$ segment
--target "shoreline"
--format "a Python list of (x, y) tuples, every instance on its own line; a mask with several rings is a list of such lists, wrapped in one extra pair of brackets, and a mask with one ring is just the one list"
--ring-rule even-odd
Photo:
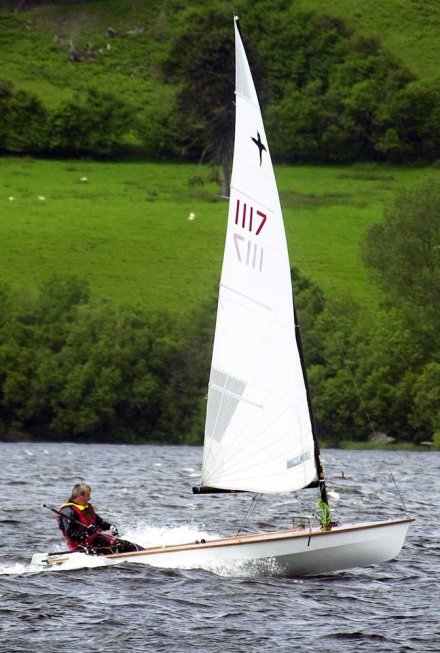
[[(136, 441), (118, 440), (120, 441), (97, 439), (93, 440), (89, 439), (79, 439), (74, 441), (71, 439), (47, 439), (34, 437), (29, 434), (20, 433), (22, 434), (0, 434), (0, 443), (24, 443), (69, 444), (94, 445), (98, 444), (107, 445), (116, 445), (135, 446), (142, 445), (165, 446), (203, 446), (203, 442), (188, 444), (174, 442), (172, 441), (168, 442), (153, 440), (140, 440)], [(434, 452), (439, 450), (434, 448), (433, 443), (427, 442), (417, 444), (406, 442), (381, 443), (365, 441), (361, 441), (341, 440), (338, 444), (324, 441), (320, 443), (320, 449), (361, 450), (405, 451), (420, 452)]]

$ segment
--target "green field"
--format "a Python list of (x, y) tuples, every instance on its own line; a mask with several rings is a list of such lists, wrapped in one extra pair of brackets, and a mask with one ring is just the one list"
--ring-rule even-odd
[[(16, 288), (35, 292), (43, 281), (57, 274), (73, 274), (88, 280), (94, 295), (107, 297), (117, 302), (141, 303), (152, 308), (186, 313), (215, 293), (220, 273), (228, 203), (218, 198), (218, 187), (210, 180), (211, 168), (185, 164), (115, 163), (0, 158), (0, 278)], [(365, 302), (374, 302), (379, 296), (360, 260), (360, 244), (368, 225), (381, 219), (384, 204), (390, 201), (399, 187), (412, 185), (428, 174), (440, 174), (440, 170), (432, 168), (401, 168), (360, 165), (348, 167), (277, 167), (276, 171), (283, 204), (291, 262), (320, 285), (329, 302), (348, 293)], [(193, 221), (187, 219), (191, 211), (197, 215)]]

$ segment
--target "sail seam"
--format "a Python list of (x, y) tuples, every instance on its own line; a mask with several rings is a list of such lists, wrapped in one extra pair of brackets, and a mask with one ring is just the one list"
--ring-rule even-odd
[(249, 400), (238, 394), (227, 390), (217, 384), (209, 383), (209, 388), (217, 391), (224, 395), (237, 400), (242, 401), (246, 403), (261, 409), (263, 408), (263, 405)]
[[(277, 206), (274, 208), (265, 203), (260, 200), (259, 202), (259, 206), (268, 212), (274, 214), (278, 213), (282, 215), (282, 211), (279, 202), (277, 202)], [(242, 197), (247, 198), (251, 203), (255, 199), (250, 195), (231, 183), (231, 191), (233, 190)], [(265, 178), (272, 180), (272, 178), (268, 175), (264, 175)], [(242, 160), (242, 164), (245, 165), (243, 162)]]
[(220, 283), (220, 288), (223, 288), (230, 291), (231, 292), (240, 296), (269, 311), (273, 311), (271, 307), (257, 300), (250, 296), (222, 283)]
[(235, 92), (235, 96), (249, 103), (252, 107), (256, 108), (261, 113), (261, 109), (259, 105), (258, 98), (256, 98), (256, 101), (252, 100), (251, 98), (236, 90)]

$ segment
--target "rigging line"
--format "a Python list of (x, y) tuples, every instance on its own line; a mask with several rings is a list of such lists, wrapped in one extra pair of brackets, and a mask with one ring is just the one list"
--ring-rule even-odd
[[(289, 493), (290, 515), (292, 522), (292, 528), (293, 530), (299, 527), (306, 528), (306, 522), (309, 530), (311, 530), (315, 521), (318, 521), (315, 511), (311, 510), (308, 505), (293, 492)], [(299, 507), (295, 508), (295, 502), (299, 503)], [(307, 510), (307, 514), (301, 514), (306, 510)]]
[[(340, 353), (343, 362), (352, 382), (361, 406), (366, 418), (372, 434), (377, 436), (377, 432), (371, 420), (371, 418), (361, 394), (360, 390), (346, 357), (344, 350), (338, 337), (336, 337), (336, 331), (332, 317), (328, 310), (326, 312), (326, 306), (322, 295), (318, 288), (314, 283), (314, 291), (322, 307), (325, 318), (330, 326), (332, 332), (335, 337), (335, 341)], [(393, 474), (390, 472), (392, 478), (404, 510), (408, 513), (406, 506), (399, 488)], [(302, 250), (299, 239), (297, 239), (297, 249), (301, 251), (305, 259), (307, 258)], [(389, 465), (385, 460), (384, 465), (389, 468)], [(298, 325), (301, 331), (301, 325), (298, 319)], [(295, 229), (294, 232), (296, 234)]]
[[(358, 384), (357, 384), (350, 366), (345, 355), (345, 353), (340, 341), (336, 336), (336, 329), (332, 318), (329, 312), (325, 310), (326, 306), (323, 297), (316, 284), (313, 284), (315, 293), (323, 310), (326, 321), (327, 320), (333, 334), (338, 349), (345, 367), (349, 375), (363, 411), (365, 415), (372, 434), (377, 435), (376, 429), (374, 427), (359, 388)], [(299, 239), (297, 239), (296, 248), (297, 250), (301, 251), (304, 259), (307, 259), (301, 246)], [(301, 329), (301, 323), (298, 319), (298, 325)], [(293, 230), (296, 236), (297, 234), (294, 228)]]
[[(292, 491), (290, 494), (289, 492), (289, 499), (291, 515), (292, 523), (292, 529), (294, 529), (296, 525), (295, 520), (295, 519), (297, 515), (299, 521), (300, 516), (299, 511), (295, 509), (295, 501), (299, 502), (301, 510), (303, 510), (305, 505), (303, 501), (296, 496)], [(309, 521), (309, 527), (310, 525), (310, 518)]]
[(260, 501), (262, 497), (262, 493), (256, 493), (253, 497), (247, 509), (240, 525), (237, 531), (236, 536), (238, 536), (243, 529), (246, 523)]
[[(299, 504), (299, 509), (297, 509), (297, 515), (298, 519), (307, 521), (309, 528), (312, 528), (313, 522), (317, 520), (317, 516), (315, 510), (311, 508), (309, 504), (307, 503), (294, 493), (292, 493), (291, 503), (292, 513), (292, 524), (294, 528), (295, 522), (295, 510), (294, 501), (296, 500)], [(300, 514), (306, 512), (308, 514)]]
[(391, 471), (391, 477), (400, 498), (404, 511), (408, 514), (408, 511), (404, 500), (397, 483), (394, 476)]
[(291, 514), (292, 524), (292, 528), (295, 528), (295, 514), (294, 499), (294, 495), (293, 493), (289, 493), (289, 499)]

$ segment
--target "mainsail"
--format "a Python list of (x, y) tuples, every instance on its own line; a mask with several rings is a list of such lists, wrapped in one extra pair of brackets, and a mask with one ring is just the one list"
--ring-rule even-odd
[(311, 420), (301, 362), (296, 341), (289, 258), (281, 209), (274, 173), (255, 87), (236, 22), (235, 23), (236, 71), (236, 117), (234, 154), (227, 231), (219, 294), (215, 336), (209, 385), (202, 474), (202, 487), (268, 493), (293, 491), (306, 486), (317, 477)]

